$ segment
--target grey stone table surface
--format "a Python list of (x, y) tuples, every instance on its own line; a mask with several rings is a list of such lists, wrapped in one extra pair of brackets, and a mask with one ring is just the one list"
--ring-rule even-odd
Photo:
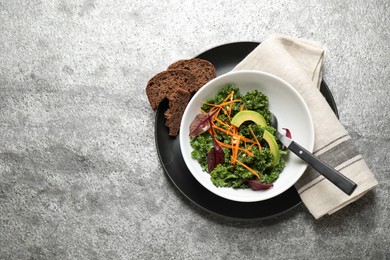
[[(390, 152), (390, 8), (388, 0), (366, 1), (313, 0), (286, 1), (210, 1), (68, 0), (0, 0), (0, 259), (390, 259), (389, 168)], [(315, 220), (302, 204), (282, 215), (271, 219), (252, 221), (229, 220), (209, 213), (195, 205), (179, 192), (166, 175), (159, 160), (154, 139), (155, 112), (150, 108), (145, 92), (147, 80), (175, 60), (192, 57), (214, 46), (237, 41), (262, 41), (274, 32), (320, 41), (326, 48), (324, 76), (337, 105), (341, 122), (349, 132), (379, 182), (377, 187), (359, 200), (334, 214)]]

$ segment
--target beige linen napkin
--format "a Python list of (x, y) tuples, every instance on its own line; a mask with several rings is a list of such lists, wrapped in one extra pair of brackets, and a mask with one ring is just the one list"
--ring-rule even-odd
[(322, 64), (325, 50), (319, 42), (291, 37), (277, 34), (273, 35), (262, 43), (234, 68), (234, 70), (258, 70), (273, 74), (287, 81), (302, 95), (310, 110), (314, 125), (315, 137), (314, 154), (359, 185), (351, 196), (345, 194), (311, 167), (307, 169), (295, 186), (304, 204), (316, 219), (328, 214), (333, 213), (359, 198), (378, 184), (376, 179), (367, 166), (361, 155), (354, 145), (348, 133), (339, 121), (322, 95), (319, 90), (322, 77)]

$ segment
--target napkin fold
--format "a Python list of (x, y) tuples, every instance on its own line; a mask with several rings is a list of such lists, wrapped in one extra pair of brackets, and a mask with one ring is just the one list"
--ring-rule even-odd
[(267, 72), (275, 75), (290, 83), (303, 97), (310, 110), (315, 130), (315, 137), (314, 154), (322, 160), (358, 184), (357, 188), (352, 195), (348, 196), (317, 172), (309, 166), (295, 186), (303, 202), (312, 215), (317, 219), (327, 214), (331, 214), (355, 201), (378, 184), (377, 180), (367, 166), (362, 156), (357, 149), (348, 133), (342, 125), (319, 90), (322, 78), (322, 66), (324, 55), (324, 48), (320, 42), (277, 34), (269, 37), (256, 48), (236, 66), (233, 70), (257, 70)]

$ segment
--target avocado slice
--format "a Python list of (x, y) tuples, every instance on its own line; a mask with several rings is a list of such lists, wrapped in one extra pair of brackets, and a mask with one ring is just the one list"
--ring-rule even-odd
[[(252, 121), (257, 124), (261, 127), (263, 128), (267, 126), (266, 120), (264, 118), (261, 114), (255, 111), (248, 110), (244, 110), (239, 112), (235, 115), (231, 121), (231, 124), (237, 127), (238, 127), (243, 123), (246, 121)], [(273, 155), (272, 165), (270, 166), (274, 167), (279, 163), (280, 157), (280, 151), (277, 143), (275, 138), (271, 133), (266, 130), (264, 130), (263, 136), (264, 140), (269, 144), (270, 150)]]
[(273, 154), (273, 158), (271, 166), (274, 167), (277, 165), (278, 165), (280, 158), (280, 151), (277, 143), (274, 137), (271, 133), (266, 130), (264, 130), (263, 137), (269, 145), (271, 153)]
[(266, 121), (263, 116), (259, 113), (254, 111), (248, 110), (245, 110), (238, 112), (233, 118), (231, 121), (231, 124), (237, 127), (239, 127), (243, 122), (248, 121), (252, 121), (262, 127), (266, 127), (267, 125)]

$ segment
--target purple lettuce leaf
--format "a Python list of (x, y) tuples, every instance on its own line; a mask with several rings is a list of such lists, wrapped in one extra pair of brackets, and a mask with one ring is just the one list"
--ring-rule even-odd
[(273, 187), (273, 184), (264, 184), (257, 180), (246, 180), (247, 184), (248, 183), (252, 190), (256, 190), (254, 191), (261, 190), (265, 190), (270, 188)]
[(205, 132), (209, 129), (210, 129), (211, 124), (210, 122), (210, 118), (215, 114), (217, 110), (215, 110), (206, 114), (198, 114), (191, 123), (190, 126), (190, 131), (189, 136), (196, 136), (201, 134)]
[(225, 157), (224, 153), (221, 146), (217, 144), (217, 143), (214, 138), (213, 142), (214, 146), (209, 152), (207, 156), (208, 164), (208, 172), (211, 173), (217, 165), (222, 164), (224, 163)]

